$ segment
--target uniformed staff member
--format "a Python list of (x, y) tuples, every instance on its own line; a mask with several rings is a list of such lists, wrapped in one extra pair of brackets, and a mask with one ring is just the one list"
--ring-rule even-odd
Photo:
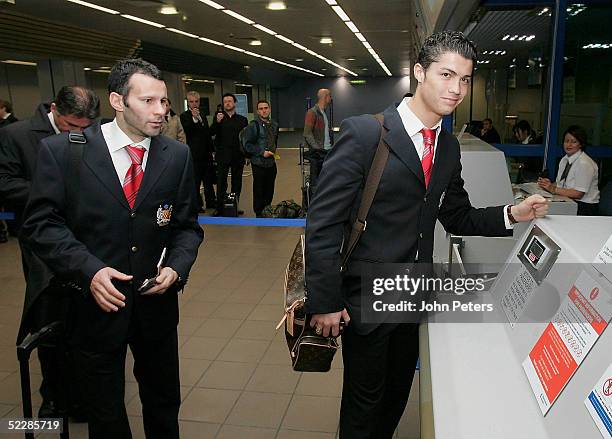
[[(97, 123), (83, 132), (87, 143), (78, 167), (79, 187), (74, 209), (67, 210), (65, 183), (68, 179), (66, 161), (71, 156), (68, 135), (43, 140), (22, 230), (23, 238), (37, 256), (46, 263), (57, 276), (74, 281), (85, 294), (74, 294), (71, 343), (74, 347), (75, 368), (88, 419), (90, 439), (115, 439), (132, 438), (124, 402), (124, 371), (128, 344), (134, 356), (134, 374), (138, 382), (146, 438), (179, 438), (178, 417), (180, 398), (177, 333), (178, 315), (178, 293), (183, 287), (204, 235), (197, 222), (197, 207), (193, 189), (193, 167), (188, 147), (159, 134), (165, 112), (166, 86), (157, 67), (140, 59), (118, 61), (109, 74), (109, 101), (117, 116), (111, 123)], [(153, 278), (152, 287), (145, 291), (142, 287), (148, 278)]]

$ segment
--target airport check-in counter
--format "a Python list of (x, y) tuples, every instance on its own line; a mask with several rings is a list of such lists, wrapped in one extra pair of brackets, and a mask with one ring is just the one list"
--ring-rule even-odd
[[(471, 204), (475, 207), (483, 207), (508, 204), (514, 204), (513, 193), (504, 153), (478, 138), (466, 133), (459, 138), (461, 153), (462, 174), (465, 188), (469, 195)], [(434, 251), (433, 255), (434, 263), (447, 263), (451, 261), (455, 263), (460, 259), (465, 263), (476, 264), (482, 261), (487, 261), (500, 264), (504, 262), (515, 242), (514, 238), (510, 237), (489, 238), (477, 237), (454, 237), (447, 233), (438, 220), (434, 235)], [(471, 265), (472, 269), (477, 266)]]
[[(537, 189), (537, 183), (515, 186), (511, 184), (504, 153), (473, 135), (464, 133), (459, 139), (461, 151), (462, 176), (473, 207), (485, 207), (499, 205), (516, 204), (531, 193), (544, 193), (545, 191)], [(448, 262), (465, 264), (473, 272), (488, 272), (490, 265), (499, 266), (503, 264), (516, 242), (517, 237), (522, 235), (527, 225), (517, 224), (512, 237), (488, 237), (454, 236), (447, 233), (438, 220), (435, 227), (433, 263), (449, 264)], [(550, 200), (549, 215), (576, 215), (577, 204), (566, 197), (555, 196), (545, 193)], [(523, 189), (532, 190), (529, 193)]]
[[(612, 328), (605, 328), (612, 315), (612, 217), (549, 216), (532, 222), (518, 240), (493, 284), (482, 300), (494, 305), (493, 312), (483, 313), (483, 323), (459, 323), (447, 313), (430, 314), (420, 328), (420, 389), (421, 439), (597, 439), (610, 436), (598, 428), (588, 409), (593, 392), (612, 392), (612, 367)], [(610, 406), (606, 415), (605, 410), (598, 410), (603, 419), (610, 416)], [(562, 324), (566, 317), (574, 324)], [(581, 312), (586, 317), (582, 320), (577, 318)], [(556, 386), (558, 394), (552, 399)]]

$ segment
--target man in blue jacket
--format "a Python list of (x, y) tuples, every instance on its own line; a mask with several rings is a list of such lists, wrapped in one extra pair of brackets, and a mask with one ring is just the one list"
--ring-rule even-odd
[(253, 172), (253, 209), (257, 217), (260, 217), (265, 206), (270, 205), (273, 199), (275, 182), (277, 171), (274, 155), (277, 147), (278, 133), (278, 123), (270, 118), (271, 109), (268, 100), (259, 100), (257, 104), (257, 111), (258, 117), (252, 121), (246, 129), (245, 136), (245, 143), (244, 147), (247, 153), (251, 154), (250, 158)]

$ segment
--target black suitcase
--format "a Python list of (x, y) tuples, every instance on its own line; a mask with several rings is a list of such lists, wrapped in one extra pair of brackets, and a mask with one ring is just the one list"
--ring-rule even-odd
[(235, 193), (230, 193), (226, 195), (226, 196), (223, 202), (222, 209), (222, 215), (226, 217), (238, 217), (238, 212), (237, 199)]
[[(64, 325), (61, 321), (56, 321), (44, 327), (39, 331), (26, 337), (22, 343), (17, 346), (17, 355), (20, 366), (20, 371), (23, 411), (23, 416), (25, 420), (33, 419), (31, 393), (31, 388), (29, 368), (29, 360), (32, 352), (44, 343), (55, 341), (57, 347), (58, 354), (65, 352), (65, 347), (63, 337)], [(63, 427), (60, 433), (60, 438), (69, 439), (69, 424), (66, 407), (67, 397), (67, 391), (64, 395), (60, 395), (59, 407), (60, 411), (63, 415), (62, 419)], [(25, 432), (25, 439), (34, 439), (35, 435), (34, 432)], [(64, 378), (62, 388), (66, 390), (66, 381)]]

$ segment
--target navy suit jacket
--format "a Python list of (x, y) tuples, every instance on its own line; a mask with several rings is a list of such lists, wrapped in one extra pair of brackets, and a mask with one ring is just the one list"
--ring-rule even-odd
[(505, 228), (503, 206), (480, 209), (472, 207), (461, 176), (460, 147), (456, 138), (442, 129), (439, 136), (430, 184), (425, 188), (422, 166), (414, 145), (406, 132), (395, 104), (384, 111), (384, 124), (387, 131), (384, 140), (391, 151), (376, 194), (367, 218), (367, 227), (349, 260), (346, 272), (340, 273), (342, 243), (347, 241), (360, 204), (363, 188), (380, 138), (381, 126), (371, 114), (352, 117), (343, 121), (338, 139), (324, 162), (316, 193), (310, 205), (307, 218), (305, 252), (307, 299), (306, 308), (308, 313), (322, 313), (337, 312), (346, 307), (351, 317), (351, 323), (358, 333), (368, 333), (378, 325), (365, 325), (360, 322), (360, 276), (366, 265), (385, 263), (413, 263), (418, 255), (418, 263), (432, 262), (434, 230), (438, 218), (448, 232), (459, 235), (505, 236), (512, 233)]
[(40, 151), (22, 231), (22, 238), (56, 276), (74, 281), (87, 291), (93, 277), (101, 268), (108, 266), (135, 277), (131, 282), (113, 282), (126, 297), (126, 307), (116, 312), (107, 313), (98, 307), (90, 293), (75, 298), (76, 342), (96, 345), (101, 349), (113, 349), (125, 342), (131, 324), (138, 325), (145, 335), (155, 337), (175, 328), (178, 322), (177, 288), (172, 288), (161, 295), (142, 296), (136, 291), (143, 280), (156, 274), (156, 266), (163, 248), (167, 246), (167, 256), (164, 265), (173, 268), (185, 281), (196, 258), (203, 232), (197, 221), (197, 210), (194, 191), (193, 165), (187, 146), (164, 136), (152, 137), (144, 176), (133, 209), (128, 205), (98, 122), (84, 131), (87, 140), (80, 165), (80, 185), (74, 211), (67, 211), (66, 190), (65, 186), (69, 147), (68, 134), (63, 134), (42, 140)]

